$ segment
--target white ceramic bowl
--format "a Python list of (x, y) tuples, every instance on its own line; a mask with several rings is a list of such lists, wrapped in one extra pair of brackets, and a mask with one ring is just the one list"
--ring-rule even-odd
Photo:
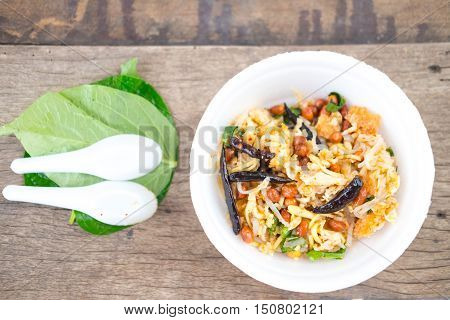
[[(374, 276), (386, 268), (401, 255), (415, 238), (425, 219), (430, 205), (434, 174), (434, 164), (431, 146), (425, 127), (417, 110), (401, 89), (380, 71), (351, 57), (331, 52), (319, 51), (305, 51), (280, 54), (263, 60), (250, 66), (228, 81), (213, 98), (199, 123), (191, 151), (191, 171), (190, 184), (192, 200), (200, 222), (209, 239), (224, 257), (241, 270), (257, 280), (278, 288), (300, 292), (326, 292), (353, 286)], [(235, 236), (232, 231), (222, 191), (218, 183), (218, 171), (211, 171), (214, 166), (211, 156), (218, 147), (219, 137), (224, 127), (237, 115), (254, 107), (266, 107), (282, 102), (295, 102), (293, 90), (299, 90), (305, 97), (312, 93), (311, 98), (325, 97), (331, 90), (341, 93), (351, 105), (363, 105), (382, 116), (381, 134), (395, 152), (400, 174), (401, 184), (397, 197), (399, 202), (398, 217), (395, 223), (387, 225), (371, 237), (362, 241), (354, 241), (343, 260), (324, 260), (312, 262), (307, 259), (292, 260), (278, 253), (272, 256), (263, 254), (257, 249), (244, 243), (239, 236)]]

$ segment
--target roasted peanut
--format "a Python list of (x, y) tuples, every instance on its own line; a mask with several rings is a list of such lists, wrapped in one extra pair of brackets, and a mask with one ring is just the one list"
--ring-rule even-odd
[(226, 162), (230, 162), (233, 158), (235, 154), (235, 153), (234, 149), (230, 148), (226, 148), (225, 151), (225, 156)]
[(283, 115), (285, 111), (285, 105), (283, 104), (277, 104), (279, 105), (272, 106), (269, 110), (272, 115)]
[(286, 198), (294, 198), (298, 193), (298, 191), (295, 185), (289, 184), (291, 185), (286, 184), (282, 187), (281, 191), (282, 195)]
[(347, 226), (345, 222), (332, 219), (328, 219), (324, 226), (327, 229), (338, 232), (342, 232), (346, 230), (347, 228)]
[(282, 217), (286, 222), (290, 222), (291, 216), (289, 212), (285, 209), (282, 209), (281, 208), (280, 213)]
[(301, 113), (302, 117), (303, 117), (309, 121), (312, 121), (314, 117), (314, 114), (313, 109), (311, 106), (307, 106), (303, 108)]
[(251, 230), (246, 224), (241, 230), (241, 236), (244, 242), (249, 243), (253, 242), (253, 235)]
[(267, 195), (268, 197), (271, 201), (276, 203), (280, 201), (280, 192), (274, 188), (269, 188), (267, 191)]
[(293, 142), (294, 147), (300, 146), (301, 145), (306, 144), (307, 141), (305, 137), (303, 136), (295, 136)]
[(324, 99), (317, 99), (315, 103), (315, 106), (319, 109), (320, 109), (327, 104), (327, 101)]
[(302, 219), (301, 223), (297, 226), (297, 234), (301, 237), (306, 237), (308, 230), (309, 220), (307, 219)]
[(329, 137), (329, 141), (333, 143), (340, 143), (342, 141), (343, 137), (341, 133), (342, 132), (335, 131), (337, 132), (335, 132)]
[(309, 149), (307, 145), (305, 144), (303, 144), (296, 147), (294, 151), (296, 155), (298, 155), (300, 157), (306, 157), (309, 153)]

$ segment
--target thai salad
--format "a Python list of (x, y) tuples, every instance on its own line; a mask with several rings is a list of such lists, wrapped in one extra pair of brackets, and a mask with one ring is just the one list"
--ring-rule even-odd
[(362, 106), (347, 105), (345, 99), (338, 92), (331, 92), (326, 99), (303, 101), (299, 98), (297, 103), (290, 106), (284, 103), (265, 108), (257, 108), (241, 114), (224, 130), (220, 152), (220, 174), (233, 231), (245, 242), (269, 254), (280, 252), (292, 258), (307, 256), (313, 261), (321, 258), (342, 259), (352, 240), (370, 236), (396, 217), (397, 202), (395, 195), (400, 183), (394, 153), (379, 133), (381, 117)]

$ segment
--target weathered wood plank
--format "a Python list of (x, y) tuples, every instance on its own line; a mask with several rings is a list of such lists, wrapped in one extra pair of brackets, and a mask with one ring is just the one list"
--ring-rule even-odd
[[(448, 124), (450, 109), (448, 94), (450, 87), (450, 69), (429, 66), (448, 66), (450, 59), (450, 44), (391, 45), (368, 57), (367, 62), (384, 71), (405, 91), (419, 109), (430, 134), (436, 163), (436, 178), (431, 209), (423, 227), (416, 239), (402, 257), (390, 268), (362, 284), (348, 289), (326, 294), (296, 294), (272, 288), (249, 278), (224, 259), (208, 241), (194, 213), (189, 192), (189, 175), (188, 160), (191, 141), (196, 126), (209, 101), (226, 80), (251, 63), (280, 52), (315, 48), (331, 50), (362, 58), (375, 49), (375, 45), (310, 47), (72, 47), (0, 46), (0, 124), (10, 121), (38, 96), (49, 90), (55, 90), (100, 79), (109, 72), (114, 73), (120, 64), (131, 57), (140, 57), (140, 73), (152, 82), (168, 102), (175, 116), (182, 140), (180, 166), (166, 200), (152, 219), (131, 229), (105, 237), (92, 237), (75, 227), (67, 225), (68, 211), (28, 204), (10, 203), (0, 197), (0, 298), (142, 298), (146, 299), (165, 298), (253, 298), (257, 299), (270, 298), (439, 298), (450, 295), (450, 245), (449, 234), (450, 162), (447, 155), (450, 148), (450, 131)], [(10, 161), (22, 155), (22, 148), (14, 137), (1, 137), (0, 142), (0, 187), (13, 183), (21, 183), (21, 177), (13, 174), (9, 168)]]
[[(0, 5), (0, 43), (33, 44), (61, 44), (60, 39), (68, 44), (97, 45), (101, 44), (120, 45), (126, 44), (141, 45), (205, 44), (238, 45), (281, 45), (383, 43), (398, 36), (394, 41), (399, 43), (448, 41), (450, 36), (449, 16), (450, 8), (447, 0), (394, 0), (274, 0), (270, 1), (258, 0), (88, 0), (31, 1), (23, 0), (1, 0)], [(422, 21), (419, 21), (431, 12), (435, 13)], [(51, 35), (39, 28), (47, 29)]]

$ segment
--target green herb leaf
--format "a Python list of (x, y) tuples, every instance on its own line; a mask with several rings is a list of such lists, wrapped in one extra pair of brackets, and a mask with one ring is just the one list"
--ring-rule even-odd
[[(154, 88), (138, 77), (136, 70), (136, 60), (132, 59), (122, 67), (122, 73), (127, 75), (109, 77), (98, 82), (103, 86), (117, 88), (116, 90), (99, 86), (81, 86), (65, 90), (60, 93), (49, 93), (39, 98), (18, 118), (11, 123), (0, 128), (0, 135), (15, 134), (29, 152), (35, 156), (46, 154), (63, 152), (82, 148), (95, 142), (105, 137), (121, 133), (135, 133), (148, 136), (158, 142), (163, 150), (163, 162), (159, 167), (149, 174), (134, 181), (147, 187), (156, 194), (159, 202), (163, 199), (168, 190), (171, 183), (178, 158), (178, 139), (171, 114), (165, 103)], [(98, 177), (79, 174), (52, 174), (48, 177), (41, 173), (24, 174), (25, 185), (34, 186), (76, 186), (87, 185), (101, 181)], [(75, 212), (76, 219), (83, 229), (94, 234), (109, 234), (123, 229), (128, 226), (115, 226), (104, 224), (81, 212)], [(136, 121), (137, 118), (146, 116), (148, 121)], [(39, 113), (46, 114), (42, 119), (34, 116)], [(145, 128), (156, 129), (148, 133)], [(119, 98), (120, 103), (113, 102)], [(25, 157), (30, 156), (26, 152)]]
[(82, 212), (74, 210), (73, 212), (75, 215), (77, 224), (84, 230), (92, 234), (97, 235), (107, 235), (124, 229), (130, 226), (116, 226), (103, 223)]
[(284, 244), (287, 238), (291, 235), (292, 231), (287, 228), (289, 227), (283, 226), (281, 229), (281, 233), (280, 235), (282, 238), (283, 239), (280, 245), (281, 247), (281, 251), (284, 253), (291, 251), (293, 251), (289, 248), (286, 248), (285, 249)]
[(327, 95), (329, 96), (327, 97), (334, 96), (337, 98), (337, 105), (342, 106), (344, 105), (346, 101), (344, 97), (340, 96), (342, 95), (336, 92), (331, 92)]
[(222, 143), (227, 147), (231, 146), (230, 145), (230, 138), (233, 137), (233, 136), (235, 132), (238, 127), (236, 126), (228, 126), (226, 127), (225, 128), (222, 137)]
[[(55, 183), (44, 174), (42, 173), (26, 173), (28, 174), (24, 174), (24, 184), (27, 186), (31, 186), (50, 187), (57, 187), (59, 186)], [(24, 154), (24, 158), (29, 158), (30, 156), (26, 151)]]
[(341, 249), (335, 252), (325, 252), (313, 250), (311, 250), (306, 254), (309, 258), (310, 260), (315, 261), (323, 258), (328, 259), (343, 259), (346, 250), (345, 248), (341, 248)]
[(292, 231), (287, 228), (289, 227), (283, 226), (281, 230), (281, 235), (283, 239), (284, 239), (290, 236)]
[[(292, 231), (293, 230), (289, 230), (288, 227), (287, 227), (283, 225), (280, 232), (280, 236), (282, 237), (281, 248), (282, 252), (286, 252), (284, 251), (283, 250), (284, 244), (287, 238), (291, 235)], [(287, 250), (286, 248), (285, 250)]]
[(175, 125), (173, 118), (168, 107), (165, 102), (155, 89), (148, 83), (141, 79), (126, 75), (119, 75), (117, 76), (112, 76), (99, 81), (95, 83), (101, 85), (117, 89), (138, 95), (144, 98), (154, 105), (171, 123), (174, 127)]
[(367, 197), (366, 198), (365, 202), (368, 202), (373, 200), (374, 198), (375, 200), (375, 196), (374, 195), (370, 195)]
[(301, 113), (300, 109), (298, 108), (290, 107), (290, 109), (294, 115), (298, 117)]
[(279, 221), (277, 217), (274, 215), (273, 217), (274, 221), (271, 227), (269, 228), (268, 229), (269, 233), (273, 235), (276, 232)]
[(334, 112), (338, 111), (343, 107), (341, 106), (340, 106), (330, 102), (330, 103), (327, 104), (326, 109), (329, 112)]
[(332, 102), (329, 102), (326, 107), (326, 110), (329, 112), (335, 112), (340, 110), (344, 105), (346, 101), (344, 97), (342, 97), (339, 93), (335, 92), (330, 92), (328, 96), (335, 96), (337, 99), (337, 104)]
[(392, 157), (395, 155), (393, 149), (390, 147), (389, 146), (386, 150), (390, 155)]

